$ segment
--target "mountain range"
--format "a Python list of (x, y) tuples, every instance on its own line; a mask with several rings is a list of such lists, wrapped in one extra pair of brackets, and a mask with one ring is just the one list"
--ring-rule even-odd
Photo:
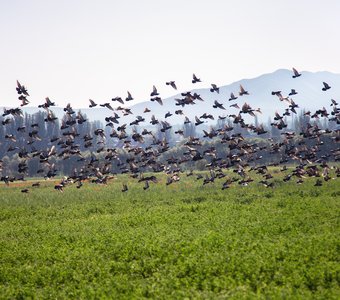
[[(210, 92), (210, 83), (207, 83), (207, 88), (190, 90), (191, 92), (199, 94), (204, 100), (204, 102), (196, 101), (196, 105), (176, 106), (175, 98), (183, 98), (180, 93), (186, 91), (181, 91), (171, 97), (164, 99), (162, 106), (156, 102), (146, 101), (135, 104), (131, 101), (120, 106), (131, 108), (133, 115), (126, 116), (121, 123), (127, 123), (131, 122), (139, 115), (144, 117), (148, 123), (153, 113), (158, 119), (163, 120), (166, 113), (170, 111), (173, 115), (167, 119), (171, 124), (183, 124), (184, 116), (174, 114), (175, 110), (182, 109), (185, 115), (191, 120), (205, 113), (214, 115), (216, 120), (220, 116), (227, 116), (233, 114), (237, 114), (238, 110), (228, 106), (237, 102), (240, 107), (246, 102), (254, 109), (261, 108), (262, 114), (258, 114), (259, 121), (265, 122), (274, 116), (275, 111), (282, 113), (288, 106), (288, 102), (284, 101), (281, 102), (277, 96), (272, 95), (272, 91), (280, 91), (284, 97), (290, 93), (291, 89), (295, 89), (297, 94), (291, 97), (299, 106), (299, 109), (314, 111), (323, 107), (330, 109), (331, 99), (339, 100), (340, 96), (340, 74), (337, 74), (325, 71), (319, 72), (301, 72), (302, 76), (292, 79), (293, 71), (285, 69), (280, 69), (272, 73), (264, 74), (252, 79), (244, 79), (219, 87), (219, 94), (215, 92)], [(105, 123), (105, 117), (113, 115), (112, 111), (106, 108), (98, 107), (74, 109), (76, 111), (80, 110), (91, 121), (97, 120)], [(51, 107), (51, 109), (59, 119), (65, 114), (62, 107)], [(40, 108), (32, 107), (24, 107), (23, 111), (30, 114), (37, 112)], [(223, 104), (226, 110), (212, 108), (215, 100)], [(249, 92), (249, 95), (239, 96), (240, 84)], [(332, 88), (322, 92), (323, 82), (327, 82)], [(238, 98), (237, 100), (229, 101), (228, 100), (232, 91)], [(147, 106), (152, 111), (146, 114), (142, 113)], [(116, 102), (111, 102), (111, 106), (115, 108), (118, 106)]]

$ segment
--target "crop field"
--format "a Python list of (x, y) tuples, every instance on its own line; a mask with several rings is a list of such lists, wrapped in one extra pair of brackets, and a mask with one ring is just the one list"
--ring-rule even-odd
[[(54, 181), (41, 181), (41, 188), (31, 188), (27, 195), (20, 192), (24, 186), (31, 186), (31, 181), (0, 186), (0, 299), (73, 299), (141, 299), (145, 298), (168, 299), (336, 299), (340, 299), (340, 241), (339, 237), (340, 187), (338, 180), (330, 180), (319, 187), (314, 186), (315, 178), (306, 179), (302, 185), (276, 180), (274, 188), (267, 188), (254, 182), (248, 186), (233, 185), (225, 190), (221, 190), (221, 184), (213, 183), (202, 186), (202, 182), (184, 175), (179, 182), (166, 186), (166, 176), (158, 175), (158, 184), (150, 183), (149, 190), (143, 190), (143, 185), (123, 175), (112, 180), (106, 185), (87, 183), (78, 190), (75, 185), (67, 186), (63, 193), (53, 190)], [(130, 188), (126, 193), (121, 192), (123, 182)]]

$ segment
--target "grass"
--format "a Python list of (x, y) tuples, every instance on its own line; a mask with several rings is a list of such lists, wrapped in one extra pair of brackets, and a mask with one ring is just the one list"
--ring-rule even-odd
[[(203, 186), (192, 177), (184, 178), (179, 182), (166, 187), (164, 177), (159, 184), (150, 183), (150, 189), (146, 191), (138, 184), (123, 176), (103, 186), (86, 183), (80, 190), (70, 185), (63, 194), (53, 190), (53, 183), (43, 182), (39, 189), (31, 188), (29, 194), (21, 194), (22, 185), (0, 186), (0, 299), (50, 298), (67, 299), (73, 298), (84, 299), (114, 298), (119, 299), (153, 298), (162, 299), (249, 299), (253, 298), (266, 299), (340, 299), (339, 226), (340, 186), (338, 180), (332, 180), (319, 187), (313, 187), (315, 179), (309, 179), (302, 185), (277, 183), (274, 189), (268, 189), (254, 183), (247, 187), (236, 185), (222, 192), (220, 182)], [(129, 192), (121, 193), (122, 182), (128, 183)]]

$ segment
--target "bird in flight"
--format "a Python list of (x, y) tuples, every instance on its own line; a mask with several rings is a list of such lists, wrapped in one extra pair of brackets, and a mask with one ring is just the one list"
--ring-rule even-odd
[(167, 84), (165, 85), (169, 85), (176, 90), (177, 90), (177, 85), (176, 87), (175, 81), (170, 81), (165, 83)]
[(292, 78), (296, 78), (300, 76), (301, 76), (301, 72), (300, 74), (295, 68), (292, 68), (294, 75), (292, 75)]
[(324, 88), (323, 86), (322, 91), (326, 91), (331, 88), (328, 83), (324, 82), (323, 81)]
[(193, 77), (192, 82), (193, 84), (199, 82), (201, 82), (201, 79), (199, 78), (194, 74), (193, 73)]
[(127, 91), (128, 97), (124, 100), (129, 101), (130, 101), (134, 99), (129, 91)]

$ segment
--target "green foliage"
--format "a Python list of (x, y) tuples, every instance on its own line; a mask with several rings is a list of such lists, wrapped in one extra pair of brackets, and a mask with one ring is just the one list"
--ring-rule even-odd
[[(150, 183), (150, 190), (143, 191), (143, 185), (123, 176), (102, 187), (87, 182), (81, 189), (71, 186), (66, 188), (64, 193), (53, 191), (53, 183), (43, 182), (38, 189), (31, 188), (29, 194), (21, 194), (19, 183), (0, 187), (0, 299), (38, 298), (79, 299), (99, 298), (130, 299), (155, 298), (160, 299), (252, 299), (309, 299), (313, 298), (336, 299), (340, 298), (339, 229), (339, 202), (340, 188), (336, 180), (332, 180), (319, 187), (313, 187), (315, 180), (307, 178), (304, 184), (299, 186), (292, 182), (269, 189), (256, 184), (245, 187), (235, 185), (222, 192), (220, 182), (201, 187), (202, 182), (183, 176), (180, 182), (165, 186), (165, 177), (158, 175), (160, 182), (156, 184)], [(129, 190), (125, 193), (120, 192), (123, 182), (128, 184)]]

